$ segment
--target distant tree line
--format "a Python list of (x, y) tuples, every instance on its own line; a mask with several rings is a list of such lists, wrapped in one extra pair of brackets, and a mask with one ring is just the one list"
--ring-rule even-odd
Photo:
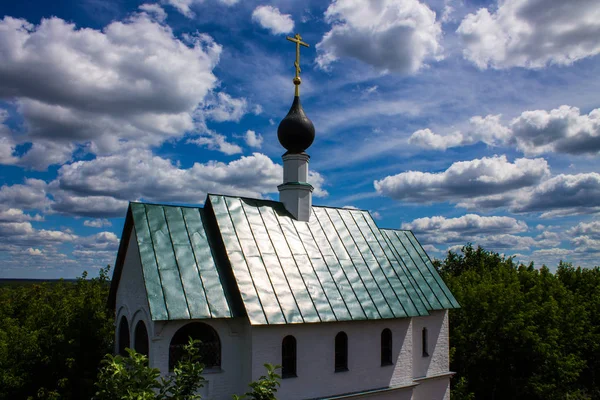
[(461, 305), (462, 309), (450, 311), (451, 370), (458, 372), (453, 378), (453, 399), (544, 399), (600, 399), (600, 268), (584, 269), (560, 262), (554, 274), (544, 265), (539, 270), (532, 265), (517, 265), (511, 258), (468, 245), (462, 249), (462, 254), (449, 252), (445, 260), (434, 263)]
[[(458, 372), (452, 379), (452, 395), (454, 400), (488, 399), (555, 399), (600, 400), (600, 268), (583, 269), (561, 262), (554, 273), (544, 266), (540, 269), (516, 263), (511, 258), (468, 245), (459, 253), (449, 252), (445, 260), (433, 262), (460, 303), (462, 308), (450, 311), (451, 370)], [(0, 286), (0, 400), (27, 399), (68, 400), (97, 398), (111, 399), (111, 390), (130, 386), (152, 388), (152, 394), (163, 389), (173, 399), (190, 399), (172, 394), (190, 387), (189, 378), (197, 375), (199, 370), (188, 362), (183, 368), (182, 380), (188, 387), (177, 383), (151, 386), (157, 371), (148, 367), (142, 356), (134, 355), (128, 360), (119, 356), (104, 357), (113, 350), (113, 313), (105, 308), (109, 287), (108, 269), (102, 269), (98, 278), (88, 279), (86, 275), (76, 281), (15, 286)], [(268, 366), (268, 375), (250, 385), (252, 390), (245, 397), (251, 399), (274, 399), (278, 378), (272, 366)], [(146, 395), (130, 397), (154, 399), (148, 391)], [(139, 386), (138, 377), (142, 377), (146, 386)]]
[(112, 352), (114, 331), (112, 313), (105, 307), (109, 289), (108, 268), (104, 268), (96, 278), (87, 279), (87, 273), (75, 281), (0, 286), (0, 400), (53, 399), (78, 400), (89, 399), (95, 392), (94, 386), (100, 362), (107, 353)]

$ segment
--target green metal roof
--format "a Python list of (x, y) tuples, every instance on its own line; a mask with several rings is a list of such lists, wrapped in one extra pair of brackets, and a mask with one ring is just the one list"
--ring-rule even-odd
[[(245, 308), (252, 324), (278, 324), (394, 318), (428, 315), (428, 310), (459, 307), (457, 303), (431, 264), (423, 249), (409, 232), (380, 230), (367, 211), (319, 207), (313, 207), (313, 213), (309, 223), (296, 221), (279, 202), (215, 195), (209, 195), (207, 206), (214, 215)], [(398, 236), (389, 235), (396, 232)]]
[[(460, 307), (411, 231), (379, 229), (368, 211), (314, 206), (310, 222), (300, 222), (294, 219), (279, 202), (209, 194), (204, 208), (131, 203), (122, 238), (128, 238), (128, 225), (135, 228), (148, 300), (153, 320), (225, 318), (246, 314), (251, 324), (259, 325), (399, 318), (428, 315), (428, 311)], [(122, 242), (117, 261), (109, 303), (114, 304), (125, 252)]]
[(220, 273), (208, 241), (204, 220), (204, 209), (196, 208), (130, 203), (136, 234), (149, 306), (153, 320), (201, 319), (206, 318), (228, 318), (233, 316), (222, 282), (223, 278)]

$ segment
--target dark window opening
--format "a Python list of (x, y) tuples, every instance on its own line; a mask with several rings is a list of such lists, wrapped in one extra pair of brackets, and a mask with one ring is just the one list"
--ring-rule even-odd
[(382, 331), (381, 336), (381, 366), (393, 364), (392, 357), (392, 334), (390, 329), (387, 328)]
[(146, 356), (149, 356), (149, 342), (148, 333), (145, 325), (143, 321), (139, 321), (136, 325), (134, 336), (134, 347), (137, 352)]
[(339, 332), (335, 338), (335, 372), (348, 371), (348, 338), (346, 332)]
[(130, 347), (130, 338), (128, 322), (125, 316), (122, 316), (119, 324), (118, 347), (118, 354), (123, 356), (127, 356), (125, 349)]
[(282, 378), (288, 378), (297, 376), (296, 371), (296, 365), (297, 361), (296, 354), (296, 340), (293, 336), (289, 335), (283, 339), (282, 344)]
[(171, 341), (169, 351), (169, 370), (172, 371), (179, 361), (185, 355), (184, 346), (189, 343), (189, 339), (200, 340), (199, 350), (200, 362), (204, 364), (205, 368), (220, 368), (221, 364), (221, 346), (219, 337), (217, 333), (210, 325), (198, 322), (190, 323), (181, 328), (176, 332)]
[(427, 328), (423, 328), (422, 333), (422, 355), (423, 357), (427, 357), (429, 356), (428, 347), (428, 333)]

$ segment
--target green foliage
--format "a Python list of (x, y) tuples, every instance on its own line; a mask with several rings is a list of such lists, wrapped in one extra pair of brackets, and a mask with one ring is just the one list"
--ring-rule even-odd
[(462, 308), (450, 313), (451, 369), (458, 373), (453, 380), (453, 396), (458, 399), (484, 398), (489, 399), (600, 399), (599, 387), (600, 367), (600, 269), (575, 269), (567, 264), (560, 264), (555, 275), (547, 268), (535, 269), (533, 265), (516, 265), (512, 259), (468, 245), (458, 254), (450, 252), (445, 260), (436, 265)]
[(250, 383), (249, 386), (252, 390), (241, 396), (234, 395), (232, 399), (237, 400), (249, 399), (252, 400), (276, 400), (275, 394), (280, 383), (281, 376), (274, 371), (282, 367), (278, 365), (275, 366), (266, 362), (264, 365), (267, 370), (267, 375), (263, 375), (256, 381)]
[(109, 290), (109, 267), (100, 270), (99, 278), (88, 279), (86, 274), (75, 282), (61, 281), (53, 283), (0, 287), (0, 400), (27, 399), (89, 399), (93, 393), (93, 384), (100, 361), (104, 355), (112, 350), (113, 330), (113, 317), (105, 306)]
[(203, 386), (205, 381), (202, 375), (205, 366), (199, 362), (199, 341), (190, 339), (189, 343), (184, 347), (185, 355), (178, 363), (174, 370), (174, 375), (166, 378), (160, 378), (160, 371), (156, 368), (149, 367), (147, 357), (127, 348), (128, 356), (124, 357), (120, 355), (114, 356), (108, 354), (102, 362), (103, 366), (100, 371), (96, 385), (97, 391), (94, 400), (191, 400), (200, 399), (200, 395), (194, 394)]

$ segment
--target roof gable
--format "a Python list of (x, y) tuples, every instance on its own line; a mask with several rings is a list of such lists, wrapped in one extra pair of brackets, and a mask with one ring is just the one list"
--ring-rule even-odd
[(200, 208), (131, 203), (130, 207), (133, 218), (149, 305), (153, 320), (201, 319), (210, 318), (231, 318), (233, 314), (223, 286), (223, 278), (219, 270), (208, 241), (203, 214), (204, 210)]

